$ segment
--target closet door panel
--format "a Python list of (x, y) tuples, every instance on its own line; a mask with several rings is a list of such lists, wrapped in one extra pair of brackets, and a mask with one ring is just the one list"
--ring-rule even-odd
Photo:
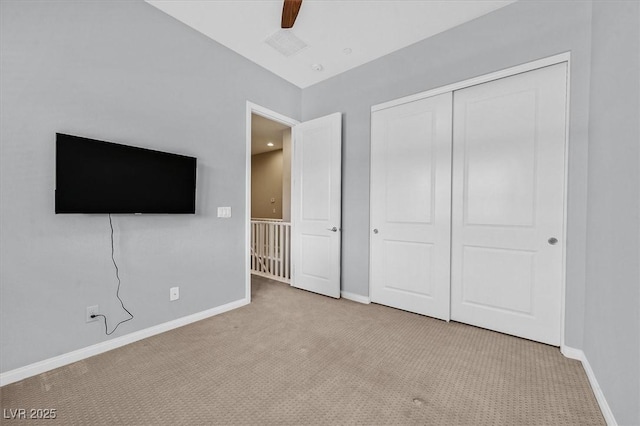
[(370, 296), (374, 302), (446, 320), (449, 320), (450, 268), (451, 122), (452, 98), (451, 92), (433, 97), (374, 112), (372, 116), (371, 193)]
[(455, 320), (554, 345), (560, 345), (563, 235), (565, 126), (566, 96), (566, 64), (563, 63), (463, 89), (454, 93), (454, 113), (452, 210), (451, 317)]

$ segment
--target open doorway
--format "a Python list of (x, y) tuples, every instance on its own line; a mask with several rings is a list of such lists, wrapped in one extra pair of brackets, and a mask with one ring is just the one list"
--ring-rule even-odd
[[(267, 274), (267, 277), (290, 283), (294, 287), (337, 298), (340, 298), (341, 208), (341, 148), (342, 122), (341, 113), (335, 113), (301, 123), (247, 101), (246, 116), (246, 172), (246, 248), (246, 299), (251, 301), (251, 276)], [(278, 229), (260, 234), (254, 227), (259, 220), (252, 221), (252, 121), (256, 120), (255, 115), (283, 125), (292, 129), (290, 141), (290, 166), (282, 169), (291, 173), (288, 187), (283, 185), (283, 206), (280, 211), (283, 218), (278, 217), (277, 183), (276, 189), (255, 194), (263, 206), (263, 210), (254, 212), (256, 216), (268, 216), (261, 222), (268, 222), (268, 227)], [(264, 200), (268, 200), (267, 209), (264, 210)], [(286, 224), (287, 213), (292, 220)], [(285, 198), (290, 193), (290, 202)], [(259, 186), (257, 178), (254, 185)]]
[(251, 276), (257, 276), (269, 278), (291, 284), (291, 179), (292, 127), (298, 122), (248, 102), (247, 115), (247, 175), (247, 220), (248, 224), (247, 235), (249, 252), (247, 270), (247, 296), (251, 295)]

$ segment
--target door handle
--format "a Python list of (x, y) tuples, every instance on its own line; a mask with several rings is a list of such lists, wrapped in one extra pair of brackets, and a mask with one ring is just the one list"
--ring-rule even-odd
[(337, 230), (337, 226), (336, 228), (335, 226), (331, 228), (327, 228), (327, 230), (334, 232), (337, 232), (338, 228)]
[(552, 237), (548, 239), (548, 243), (551, 245), (554, 245), (558, 243), (558, 239), (554, 237)]
[(373, 231), (374, 234), (378, 234), (378, 232), (379, 232), (377, 228), (374, 228)]

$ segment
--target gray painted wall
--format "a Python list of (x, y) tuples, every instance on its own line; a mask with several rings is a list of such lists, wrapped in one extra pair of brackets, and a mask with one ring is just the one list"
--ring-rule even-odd
[[(197, 215), (118, 215), (114, 217), (116, 255), (122, 279), (121, 295), (136, 319), (120, 326), (115, 337), (244, 298), (245, 166), (245, 102), (249, 100), (294, 118), (299, 117), (301, 90), (191, 29), (142, 1), (1, 1), (1, 105), (1, 283), (1, 372), (6, 371), (107, 340), (101, 323), (85, 324), (85, 307), (96, 304), (114, 321), (126, 318), (115, 297), (116, 282), (110, 257), (109, 224), (106, 215), (54, 215), (55, 132), (64, 132), (198, 157)], [(232, 206), (232, 219), (216, 219), (216, 206)], [(181, 300), (169, 303), (169, 287), (180, 285)]]
[(593, 3), (591, 90), (589, 134), (588, 230), (587, 237), (587, 273), (584, 351), (619, 424), (624, 425), (640, 425), (640, 273), (638, 260), (640, 247), (640, 123), (640, 2), (619, 2)]
[(582, 348), (584, 308), (587, 157), (587, 141), (589, 105), (590, 40), (591, 6), (588, 2), (547, 2), (519, 1), (502, 9), (413, 45), (326, 81), (303, 90), (303, 121), (338, 111), (343, 112), (343, 205), (342, 290), (368, 296), (369, 238), (370, 107), (376, 104), (563, 52), (571, 51), (571, 102), (569, 156), (567, 267), (566, 294), (566, 345)]

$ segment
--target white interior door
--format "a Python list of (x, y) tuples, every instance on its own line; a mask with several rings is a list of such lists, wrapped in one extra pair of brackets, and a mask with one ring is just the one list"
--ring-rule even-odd
[(451, 319), (558, 346), (561, 334), (561, 306), (563, 235), (565, 123), (567, 66), (563, 63), (463, 89), (454, 93), (453, 192), (452, 205), (452, 282)]
[(373, 302), (449, 321), (450, 271), (451, 148), (452, 95), (450, 91), (444, 94), (404, 104), (372, 113), (371, 196), (370, 295)]
[(340, 297), (341, 201), (341, 113), (336, 113), (297, 125), (293, 128), (292, 195), (292, 286), (337, 298)]

